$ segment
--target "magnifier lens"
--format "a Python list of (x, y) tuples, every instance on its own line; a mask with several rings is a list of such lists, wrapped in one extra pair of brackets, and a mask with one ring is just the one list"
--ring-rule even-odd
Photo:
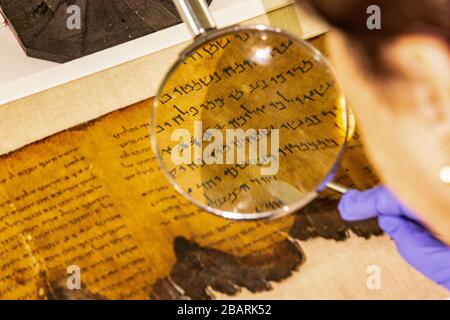
[(177, 190), (196, 204), (211, 212), (230, 218), (243, 219), (267, 217), (293, 212), (316, 196), (316, 190), (329, 179), (347, 138), (348, 114), (342, 90), (334, 74), (321, 54), (309, 45), (286, 34), (272, 30), (249, 29), (235, 31), (219, 36), (202, 44), (178, 62), (164, 82), (155, 103), (153, 117), (153, 141), (156, 153), (163, 169)]

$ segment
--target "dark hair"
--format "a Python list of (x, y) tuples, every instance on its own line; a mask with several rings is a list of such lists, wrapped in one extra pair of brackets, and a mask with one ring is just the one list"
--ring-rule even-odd
[[(344, 32), (352, 41), (356, 45), (364, 51), (365, 56), (371, 58), (372, 62), (378, 64), (378, 53), (382, 44), (396, 36), (407, 33), (430, 33), (445, 39), (448, 43), (450, 31), (450, 0), (308, 0), (316, 10), (328, 23)], [(376, 5), (380, 7), (381, 11), (381, 30), (368, 30), (366, 23), (369, 15), (366, 11), (370, 5)]]

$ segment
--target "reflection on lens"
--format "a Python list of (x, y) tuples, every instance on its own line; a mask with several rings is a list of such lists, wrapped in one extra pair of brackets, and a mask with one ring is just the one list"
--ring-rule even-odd
[(255, 217), (290, 212), (315, 196), (316, 189), (328, 177), (347, 139), (348, 113), (342, 91), (334, 75), (322, 56), (308, 45), (283, 34), (268, 30), (241, 30), (218, 37), (202, 45), (179, 62), (163, 84), (155, 105), (153, 117), (153, 138), (158, 157), (164, 170), (179, 191), (201, 206), (220, 215), (237, 218)]

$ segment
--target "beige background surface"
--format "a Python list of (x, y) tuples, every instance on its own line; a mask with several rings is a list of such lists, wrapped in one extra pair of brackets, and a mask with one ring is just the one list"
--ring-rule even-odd
[[(224, 299), (233, 299), (237, 298), (246, 299), (445, 299), (450, 297), (450, 292), (444, 288), (437, 285), (417, 272), (400, 257), (393, 242), (386, 236), (372, 238), (368, 241), (353, 235), (344, 242), (329, 241), (321, 238), (298, 242), (301, 246), (307, 258), (305, 263), (289, 278), (279, 283), (272, 283), (273, 290), (256, 294), (252, 293), (245, 289), (235, 297), (228, 297), (222, 294), (215, 293), (217, 298)], [(369, 289), (366, 283), (372, 272), (370, 266), (379, 266), (381, 288)]]

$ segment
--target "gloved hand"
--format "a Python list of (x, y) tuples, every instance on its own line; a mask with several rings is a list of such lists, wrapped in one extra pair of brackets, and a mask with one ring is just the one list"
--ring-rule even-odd
[(398, 250), (404, 259), (420, 272), (434, 281), (450, 290), (450, 247), (441, 242), (437, 239), (421, 224), (419, 220), (411, 211), (406, 208), (384, 187), (380, 186), (364, 191), (351, 190), (344, 195), (341, 200), (338, 207), (343, 219), (349, 221), (355, 221), (378, 217), (379, 227), (393, 239), (396, 244)]

